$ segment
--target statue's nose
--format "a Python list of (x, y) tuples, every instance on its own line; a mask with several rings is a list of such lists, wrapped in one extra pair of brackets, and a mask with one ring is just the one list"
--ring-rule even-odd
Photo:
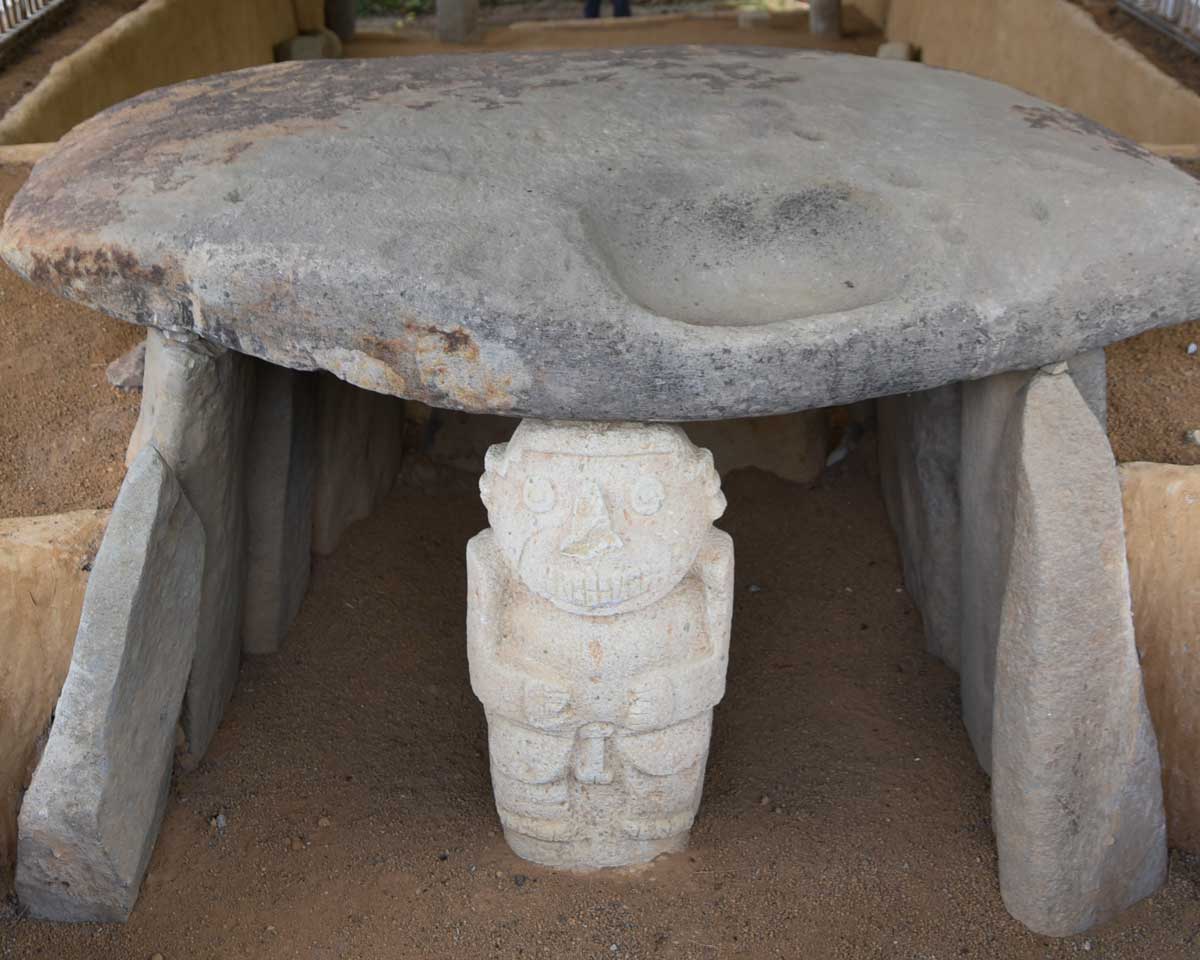
[(609, 514), (601, 489), (595, 481), (588, 481), (587, 485), (576, 500), (573, 508), (570, 526), (559, 550), (562, 554), (580, 559), (590, 560), (623, 546), (621, 539), (612, 529)]

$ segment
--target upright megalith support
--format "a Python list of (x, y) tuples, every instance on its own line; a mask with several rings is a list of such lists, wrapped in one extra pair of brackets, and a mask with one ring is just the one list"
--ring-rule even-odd
[(466, 43), (476, 36), (478, 28), (478, 16), (479, 4), (478, 0), (436, 0), (437, 35), (441, 41), (451, 43)]
[(642, 862), (684, 846), (699, 804), (714, 708), (724, 691), (733, 596), (733, 548), (729, 536), (711, 526), (725, 506), (710, 454), (693, 446), (679, 427), (662, 425), (559, 423), (525, 420), (509, 442), (491, 448), (480, 486), (491, 526), (468, 543), (468, 648), (471, 682), (487, 713), (493, 790), (507, 842), (519, 856), (556, 867), (595, 868)]
[(153, 445), (174, 473), (203, 524), (207, 545), (195, 656), (185, 700), (182, 723), (186, 739), (184, 763), (195, 764), (205, 753), (235, 686), (240, 660), (246, 537), (245, 506), (245, 457), (253, 400), (254, 360), (190, 334), (151, 330), (148, 339), (143, 405), (130, 453), (138, 442)]
[(956, 383), (928, 391), (882, 398), (877, 403), (879, 456), (884, 499), (892, 525), (896, 529), (906, 586), (923, 618), (928, 650), (956, 670), (960, 662), (961, 614), (961, 514), (958, 485), (960, 463), (962, 386)]
[(1002, 898), (1012, 914), (1036, 932), (1059, 936), (1077, 933), (1104, 922), (1157, 889), (1166, 879), (1167, 849), (1157, 744), (1146, 703), (1133, 631), (1118, 473), (1104, 433), (1065, 370), (1037, 374), (1021, 393), (1005, 435), (1007, 481), (995, 509), (1012, 513), (996, 658), (995, 703), (992, 737), (992, 793)]
[(962, 384), (961, 441), (959, 492), (961, 511), (961, 620), (960, 665), (962, 716), (980, 765), (990, 773), (996, 653), (1012, 535), (1011, 440), (1008, 436), (1010, 418), (1018, 403), (1018, 396), (1033, 374), (1022, 370)]
[(842, 31), (842, 0), (810, 0), (809, 7), (809, 21), (810, 33), (819, 36), (833, 38), (841, 37)]
[(312, 551), (320, 556), (332, 553), (345, 530), (353, 523), (369, 516), (394, 485), (403, 456), (404, 401), (356, 387), (327, 374), (317, 377), (316, 472), (313, 510)]
[(310, 574), (316, 459), (316, 405), (317, 375), (261, 363), (256, 371), (254, 412), (246, 466), (247, 561), (242, 620), (242, 645), (246, 653), (263, 654), (277, 651), (303, 600)]
[(17, 889), (22, 906), (36, 916), (60, 921), (121, 921), (127, 918), (137, 897), (164, 810), (171, 775), (176, 726), (202, 619), (205, 543), (202, 524), (168, 465), (151, 445), (137, 456), (123, 483), (89, 580), (69, 672), (59, 699), (48, 742), (19, 814)]

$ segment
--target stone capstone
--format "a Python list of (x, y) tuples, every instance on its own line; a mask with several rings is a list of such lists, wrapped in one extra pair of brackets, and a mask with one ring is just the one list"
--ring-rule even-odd
[(711, 525), (725, 507), (711, 455), (694, 447), (679, 427), (662, 425), (549, 423), (525, 420), (508, 443), (491, 448), (480, 487), (491, 526), (468, 543), (468, 649), (471, 683), (487, 714), (493, 790), (507, 842), (523, 858), (556, 867), (595, 868), (643, 862), (684, 846), (700, 801), (714, 707), (724, 693), (733, 598), (732, 539)]
[(804, 51), (694, 47), (298, 62), (208, 77), (149, 92), (79, 125), (37, 166), (10, 206), (0, 242), (4, 259), (38, 285), (128, 320), (198, 335), (286, 367), (326, 370), (367, 389), (467, 411), (584, 420), (701, 420), (786, 413), (916, 391), (1060, 361), (1138, 332), (1200, 316), (1200, 185), (1167, 162), (1085, 118), (990, 81), (897, 61)]
[(316, 452), (317, 376), (262, 363), (256, 372), (254, 410), (246, 463), (246, 577), (242, 615), (242, 645), (245, 653), (262, 654), (276, 652), (301, 605), (308, 584), (311, 565), (314, 493), (317, 461)]
[(16, 859), (18, 809), (41, 750), (69, 666), (87, 581), (109, 516), (109, 510), (88, 510), (50, 516), (0, 520), (0, 751), (0, 893), (8, 892)]
[(202, 524), (168, 465), (152, 445), (137, 456), (125, 479), (88, 583), (70, 669), (60, 696), (49, 738), (20, 812), (17, 890), (21, 905), (35, 916), (54, 920), (125, 921), (138, 894), (167, 799), (178, 718), (195, 652), (203, 599), (205, 540)]
[(1122, 464), (1120, 470), (1135, 633), (1148, 702), (1157, 737), (1162, 766), (1168, 837), (1172, 846), (1200, 854), (1200, 581), (1200, 467), (1138, 462)]

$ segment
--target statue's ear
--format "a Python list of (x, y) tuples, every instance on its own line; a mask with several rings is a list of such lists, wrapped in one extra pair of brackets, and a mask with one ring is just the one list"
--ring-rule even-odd
[(508, 463), (508, 443), (502, 443), (490, 446), (485, 455), (485, 471), (479, 482), (480, 496), (488, 511), (492, 510), (495, 476), (503, 477), (507, 473)]

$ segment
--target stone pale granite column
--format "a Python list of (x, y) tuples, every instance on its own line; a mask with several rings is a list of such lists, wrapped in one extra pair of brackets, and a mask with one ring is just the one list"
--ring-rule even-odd
[(491, 447), (480, 487), (491, 525), (468, 544), (468, 648), (472, 686), (487, 713), (493, 788), (507, 842), (520, 857), (557, 867), (594, 868), (643, 862), (684, 847), (700, 800), (714, 707), (724, 693), (732, 610), (733, 552), (731, 537), (711, 525), (726, 506), (709, 452), (693, 446), (678, 426), (522, 421), (509, 443)]

